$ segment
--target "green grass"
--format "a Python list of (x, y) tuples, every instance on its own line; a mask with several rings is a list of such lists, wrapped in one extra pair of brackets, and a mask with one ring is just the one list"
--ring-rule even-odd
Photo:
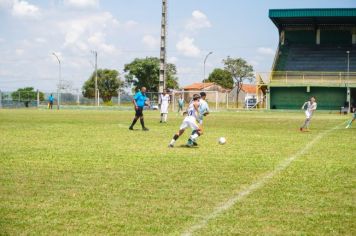
[[(243, 189), (273, 170), (279, 163), (298, 152), (318, 135), (339, 125), (337, 129), (327, 133), (310, 149), (288, 167), (260, 188), (211, 221), (203, 228), (194, 233), (201, 235), (356, 235), (355, 221), (356, 123), (352, 129), (344, 129), (342, 122), (350, 117), (318, 112), (312, 120), (311, 132), (302, 133), (297, 130), (304, 118), (302, 113), (237, 112), (223, 113), (213, 113), (205, 120), (205, 133), (199, 140), (198, 148), (181, 147), (187, 140), (188, 132), (178, 141), (174, 150), (166, 147), (183, 119), (170, 112), (168, 124), (159, 124), (158, 112), (145, 112), (146, 124), (150, 128), (149, 132), (127, 130), (133, 114), (125, 111), (23, 110), (0, 110), (0, 235), (56, 235), (60, 234), (79, 235), (179, 235), (212, 213), (214, 209)], [(227, 138), (227, 145), (218, 145), (217, 140), (221, 135)]]

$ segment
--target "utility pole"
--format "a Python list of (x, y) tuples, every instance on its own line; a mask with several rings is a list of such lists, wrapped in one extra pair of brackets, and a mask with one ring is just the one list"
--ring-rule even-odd
[(350, 51), (346, 51), (347, 55), (347, 78), (348, 82), (347, 80), (348, 85), (347, 92), (348, 108), (348, 113), (350, 113), (351, 108), (351, 104), (350, 89), (349, 85), (350, 81), (349, 75), (350, 59), (349, 60)]
[(61, 109), (60, 108), (60, 97), (61, 81), (61, 62), (59, 58), (56, 54), (55, 52), (51, 53), (55, 56), (58, 61), (59, 65), (59, 82), (57, 90), (57, 110)]
[(161, 28), (161, 34), (160, 53), (160, 61), (159, 80), (159, 92), (163, 94), (163, 91), (166, 87), (166, 46), (167, 26), (167, 1), (169, 0), (162, 0), (162, 9)]

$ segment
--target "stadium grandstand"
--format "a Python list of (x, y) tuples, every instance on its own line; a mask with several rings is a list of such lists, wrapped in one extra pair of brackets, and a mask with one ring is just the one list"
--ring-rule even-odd
[(356, 106), (356, 8), (350, 9), (271, 9), (269, 12), (269, 17), (278, 29), (279, 35), (279, 42), (274, 61), (271, 73), (261, 73), (257, 74), (257, 80), (259, 89), (263, 91), (267, 98), (267, 107), (271, 109), (299, 109), (305, 100), (312, 96), (316, 96), (318, 101), (318, 108), (325, 110), (338, 110), (342, 107), (349, 109)]

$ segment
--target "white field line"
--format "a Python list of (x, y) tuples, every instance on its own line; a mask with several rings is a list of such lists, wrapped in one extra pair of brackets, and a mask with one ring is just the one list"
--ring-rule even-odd
[(338, 128), (339, 124), (333, 128), (325, 131), (319, 134), (310, 142), (302, 149), (298, 151), (298, 152), (279, 163), (277, 167), (272, 171), (267, 173), (262, 177), (240, 191), (238, 192), (226, 201), (221, 203), (220, 205), (215, 208), (213, 212), (207, 215), (198, 223), (193, 225), (187, 229), (182, 234), (182, 236), (190, 236), (195, 232), (203, 228), (207, 225), (210, 220), (214, 219), (224, 212), (229, 209), (237, 203), (241, 201), (246, 197), (251, 194), (256, 190), (262, 188), (270, 180), (278, 174), (284, 171), (288, 167), (290, 166), (292, 162), (296, 160), (303, 155), (307, 153), (307, 151), (313, 147), (316, 142), (317, 142), (326, 135), (334, 130)]

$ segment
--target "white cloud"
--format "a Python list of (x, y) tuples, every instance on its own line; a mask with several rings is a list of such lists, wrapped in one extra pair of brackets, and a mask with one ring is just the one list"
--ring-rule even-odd
[(12, 11), (12, 15), (19, 17), (27, 17), (38, 18), (40, 15), (40, 11), (39, 7), (38, 7), (27, 2), (28, 1), (15, 0), (13, 3), (11, 13)]
[(258, 53), (265, 55), (275, 55), (275, 51), (271, 48), (265, 47), (259, 47), (257, 50)]
[(178, 62), (178, 58), (173, 56), (171, 58), (170, 56), (167, 60), (168, 63), (173, 63), (174, 64)]
[(63, 46), (65, 47), (76, 48), (83, 51), (87, 51), (91, 48), (88, 47), (94, 47), (99, 50), (100, 49), (108, 53), (112, 53), (115, 51), (115, 47), (113, 45), (107, 44), (106, 39), (106, 32), (111, 32), (116, 30), (116, 28), (119, 24), (117, 20), (108, 12), (101, 12), (103, 13), (92, 14), (88, 14), (71, 19), (63, 22), (59, 25), (61, 30), (64, 35), (65, 40)]
[(38, 37), (36, 39), (35, 37), (35, 42), (40, 43), (45, 43), (48, 41), (44, 38)]
[(192, 18), (188, 20), (188, 21), (185, 27), (188, 30), (194, 31), (195, 30), (203, 28), (207, 28), (211, 27), (211, 24), (209, 20), (205, 14), (198, 10), (196, 10), (192, 12)]
[(137, 22), (133, 20), (130, 20), (126, 22), (123, 24), (123, 27), (127, 30), (129, 30), (137, 26), (138, 24)]
[(111, 45), (106, 43), (106, 39), (105, 41), (106, 36), (104, 33), (100, 32), (96, 32), (88, 38), (88, 42), (90, 46), (97, 49), (102, 52), (111, 54), (115, 52), (116, 51), (115, 46)]
[(0, 8), (5, 9), (11, 8), (13, 4), (14, 0), (0, 0)]
[(16, 55), (20, 56), (24, 54), (24, 50), (23, 49), (19, 49), (19, 48), (15, 50)]
[(99, 6), (99, 0), (64, 0), (64, 4), (69, 7), (80, 8), (95, 8)]
[(143, 39), (142, 37), (142, 42), (146, 47), (150, 49), (154, 49), (159, 47), (159, 39), (154, 37), (151, 35), (144, 35)]
[(184, 56), (191, 57), (198, 57), (200, 54), (200, 49), (196, 46), (194, 44), (194, 39), (189, 37), (184, 37), (183, 39), (179, 41), (176, 45), (176, 47), (179, 53), (183, 54)]

